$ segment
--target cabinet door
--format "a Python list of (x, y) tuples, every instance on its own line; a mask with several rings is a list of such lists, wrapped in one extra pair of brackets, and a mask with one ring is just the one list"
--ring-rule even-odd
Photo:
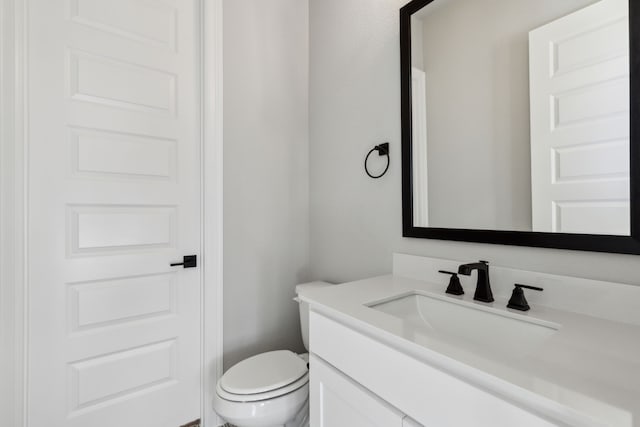
[(391, 427), (395, 426), (402, 427), (404, 415), (399, 411), (314, 355), (310, 356), (310, 415), (311, 427)]

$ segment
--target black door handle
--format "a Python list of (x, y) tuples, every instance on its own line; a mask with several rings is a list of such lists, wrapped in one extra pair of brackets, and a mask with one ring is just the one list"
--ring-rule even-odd
[(194, 255), (183, 256), (183, 262), (179, 263), (173, 263), (169, 265), (173, 267), (178, 266), (183, 266), (183, 268), (193, 268), (197, 267), (197, 257), (198, 256)]

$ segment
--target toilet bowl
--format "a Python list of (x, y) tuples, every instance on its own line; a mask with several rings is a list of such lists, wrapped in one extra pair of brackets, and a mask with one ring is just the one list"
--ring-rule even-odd
[[(217, 382), (215, 395), (213, 401), (213, 408), (220, 417), (237, 427), (308, 427), (308, 357), (307, 353), (299, 355), (287, 350), (279, 350), (259, 354), (239, 362), (227, 371)], [(299, 304), (301, 327), (304, 345), (308, 350), (308, 304), (294, 298)], [(327, 282), (313, 282), (296, 286), (296, 292), (298, 296), (311, 289), (330, 286)]]
[[(238, 427), (269, 427), (273, 426), (302, 427), (306, 418), (308, 398), (308, 372), (306, 360), (290, 351), (283, 350), (260, 354), (236, 364), (218, 381), (213, 404), (216, 411), (225, 420)], [(296, 419), (301, 422), (295, 424)]]

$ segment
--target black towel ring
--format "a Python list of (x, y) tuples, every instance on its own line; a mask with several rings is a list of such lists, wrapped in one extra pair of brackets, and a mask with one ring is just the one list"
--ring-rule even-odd
[[(370, 178), (376, 179), (380, 178), (385, 175), (389, 168), (390, 164), (389, 143), (384, 143), (374, 147), (374, 148), (369, 151), (365, 159), (364, 163), (365, 171)], [(370, 156), (374, 151), (378, 151), (379, 156), (387, 155), (387, 163), (385, 168), (383, 172), (379, 175), (375, 176), (370, 173), (368, 169), (368, 160)]]

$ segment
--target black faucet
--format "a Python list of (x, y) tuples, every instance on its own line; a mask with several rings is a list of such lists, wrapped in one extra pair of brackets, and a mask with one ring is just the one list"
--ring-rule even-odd
[(490, 303), (494, 301), (490, 284), (489, 273), (489, 266), (487, 261), (480, 261), (477, 263), (472, 263), (459, 266), (458, 274), (469, 276), (473, 270), (477, 270), (477, 283), (474, 296), (474, 300)]

